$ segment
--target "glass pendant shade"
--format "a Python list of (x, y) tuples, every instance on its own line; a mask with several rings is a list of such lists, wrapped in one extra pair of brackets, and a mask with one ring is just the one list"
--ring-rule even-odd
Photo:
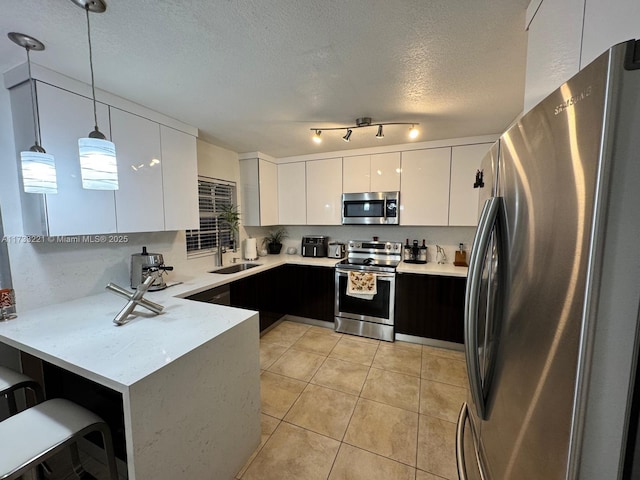
[(25, 193), (53, 194), (57, 193), (57, 181), (54, 156), (40, 151), (29, 150), (20, 152), (23, 183)]
[(80, 138), (78, 141), (82, 183), (83, 189), (100, 190), (118, 190), (118, 175), (115, 148), (115, 144), (105, 139), (88, 137), (90, 138)]

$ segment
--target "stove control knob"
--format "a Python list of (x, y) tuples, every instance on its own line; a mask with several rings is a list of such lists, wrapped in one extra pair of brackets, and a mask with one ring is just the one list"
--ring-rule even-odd
[(388, 241), (385, 245), (385, 250), (390, 251), (392, 250), (392, 244), (389, 242)]

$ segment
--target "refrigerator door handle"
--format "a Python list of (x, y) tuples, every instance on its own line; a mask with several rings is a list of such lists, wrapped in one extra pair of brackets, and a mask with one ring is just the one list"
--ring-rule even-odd
[(471, 394), (475, 405), (478, 417), (484, 420), (486, 407), (481, 380), (480, 368), (478, 356), (478, 315), (483, 266), (485, 257), (489, 248), (491, 235), (498, 216), (501, 199), (500, 197), (491, 197), (485, 201), (474, 240), (469, 265), (465, 301), (464, 323), (465, 327), (465, 353)]
[(459, 414), (456, 430), (456, 461), (459, 479), (460, 480), (467, 480), (466, 468), (464, 454), (464, 431), (468, 413), (468, 407), (466, 403), (463, 404)]

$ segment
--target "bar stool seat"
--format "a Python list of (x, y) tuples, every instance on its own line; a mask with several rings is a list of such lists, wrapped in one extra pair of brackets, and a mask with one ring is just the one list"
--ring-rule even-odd
[(81, 437), (93, 431), (99, 431), (102, 435), (111, 480), (118, 480), (111, 435), (107, 424), (98, 416), (83, 407), (64, 399), (52, 399), (39, 404), (0, 422), (0, 479), (15, 479), (57, 453), (68, 445), (73, 444)]
[(0, 396), (5, 396), (8, 402), (9, 414), (13, 415), (18, 412), (15, 399), (15, 392), (20, 389), (24, 388), (32, 390), (35, 394), (37, 403), (41, 403), (44, 399), (41, 387), (37, 382), (30, 377), (21, 373), (5, 367), (0, 366)]

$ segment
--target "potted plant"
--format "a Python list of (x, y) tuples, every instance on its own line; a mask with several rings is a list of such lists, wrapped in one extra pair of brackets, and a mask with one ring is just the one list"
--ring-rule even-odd
[(239, 225), (240, 215), (236, 205), (230, 204), (228, 205), (220, 206), (220, 212), (218, 218), (229, 226), (231, 230), (231, 242), (235, 252), (237, 235), (239, 234)]
[(266, 245), (268, 249), (269, 254), (279, 254), (282, 248), (282, 240), (288, 237), (286, 229), (281, 227), (274, 231), (270, 231), (268, 235), (263, 239), (263, 246)]

